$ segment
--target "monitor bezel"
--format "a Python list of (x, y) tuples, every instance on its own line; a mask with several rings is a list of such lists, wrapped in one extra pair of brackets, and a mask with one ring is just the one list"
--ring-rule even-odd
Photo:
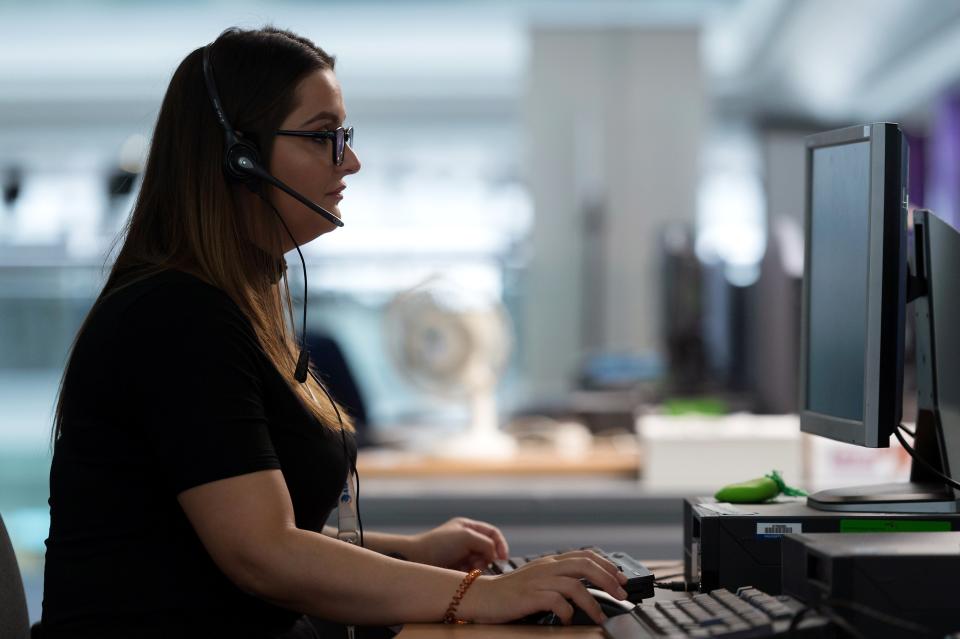
[[(806, 170), (804, 219), (805, 255), (801, 316), (800, 385), (799, 406), (802, 432), (867, 447), (888, 447), (890, 436), (902, 417), (903, 340), (906, 291), (906, 145), (898, 125), (890, 123), (877, 123), (831, 131), (810, 136), (806, 140)], [(807, 410), (807, 354), (809, 343), (809, 270), (811, 246), (812, 165), (814, 153), (817, 149), (869, 141), (870, 147), (869, 244), (867, 282), (866, 342), (864, 356), (864, 374), (863, 421), (858, 421)]]

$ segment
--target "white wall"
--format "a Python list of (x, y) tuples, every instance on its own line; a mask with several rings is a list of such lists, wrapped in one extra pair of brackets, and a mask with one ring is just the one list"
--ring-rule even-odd
[[(705, 116), (705, 99), (699, 49), (699, 30), (692, 28), (538, 28), (532, 32), (529, 78), (524, 100), (524, 115), (528, 133), (528, 177), (536, 210), (523, 320), (523, 362), (533, 394), (560, 393), (567, 389), (586, 346), (612, 351), (640, 352), (659, 349), (660, 297), (657, 263), (658, 230), (668, 221), (693, 221), (699, 150)], [(586, 240), (586, 210), (601, 210), (605, 218), (594, 240)], [(593, 272), (583, 266), (589, 248), (600, 247), (598, 266)]]

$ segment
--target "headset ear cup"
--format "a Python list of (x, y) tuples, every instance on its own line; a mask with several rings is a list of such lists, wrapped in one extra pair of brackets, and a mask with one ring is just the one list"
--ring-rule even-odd
[(256, 146), (250, 142), (244, 141), (238, 141), (228, 147), (225, 154), (224, 163), (224, 170), (227, 177), (234, 181), (245, 183), (256, 183), (259, 178), (249, 169), (253, 167), (262, 167), (259, 152)]

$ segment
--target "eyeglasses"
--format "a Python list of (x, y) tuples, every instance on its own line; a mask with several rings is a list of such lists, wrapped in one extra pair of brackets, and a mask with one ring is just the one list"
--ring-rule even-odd
[(354, 127), (345, 128), (339, 127), (332, 131), (308, 131), (286, 130), (276, 130), (275, 135), (281, 135), (311, 138), (315, 140), (333, 140), (333, 163), (338, 166), (342, 165), (344, 158), (345, 149), (347, 145), (353, 146), (354, 138)]

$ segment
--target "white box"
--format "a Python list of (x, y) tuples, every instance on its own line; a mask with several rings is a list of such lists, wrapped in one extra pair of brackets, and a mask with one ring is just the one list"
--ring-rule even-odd
[(641, 442), (642, 460), (641, 481), (646, 489), (702, 494), (712, 494), (723, 486), (760, 477), (775, 469), (779, 471), (787, 484), (797, 487), (803, 482), (803, 458), (798, 415), (759, 415), (737, 413), (723, 416), (673, 416), (650, 414), (639, 417), (635, 425)]

